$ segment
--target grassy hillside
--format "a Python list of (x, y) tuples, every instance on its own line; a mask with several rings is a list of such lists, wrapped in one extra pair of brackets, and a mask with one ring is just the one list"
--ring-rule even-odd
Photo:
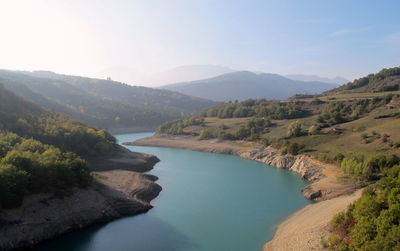
[(320, 242), (330, 250), (398, 250), (400, 245), (400, 115), (399, 68), (386, 69), (320, 95), (297, 95), (287, 100), (271, 101), (261, 99), (221, 104), (205, 111), (192, 118), (165, 123), (158, 128), (159, 134), (186, 134), (195, 136), (201, 139), (217, 138), (221, 140), (230, 140), (255, 141), (265, 145), (272, 145), (284, 153), (309, 155), (324, 162), (336, 164), (344, 173), (339, 180), (349, 180), (360, 185), (368, 186), (361, 198), (344, 213), (338, 215), (332, 221), (332, 235)]
[(335, 94), (354, 93), (364, 93), (379, 92), (396, 91), (400, 91), (400, 67), (396, 67), (388, 69), (384, 69), (379, 72), (375, 74), (371, 74), (365, 77), (363, 77), (347, 84), (329, 91), (324, 94), (329, 95)]
[(174, 92), (141, 87), (136, 87), (112, 81), (56, 74), (51, 72), (22, 72), (6, 71), (2, 70), (0, 73), (0, 81), (6, 88), (15, 92), (22, 96), (35, 102), (44, 107), (70, 115), (92, 125), (103, 128), (125, 128), (130, 127), (153, 128), (165, 121), (184, 117), (197, 112), (214, 104), (212, 101), (202, 99), (189, 96)]
[(238, 71), (207, 79), (163, 86), (162, 88), (204, 98), (211, 99), (217, 101), (230, 101), (239, 100), (241, 101), (250, 98), (283, 99), (296, 94), (317, 94), (335, 87), (338, 85), (322, 82), (306, 82), (294, 80), (275, 74), (268, 74), (264, 73), (258, 74), (246, 71)]

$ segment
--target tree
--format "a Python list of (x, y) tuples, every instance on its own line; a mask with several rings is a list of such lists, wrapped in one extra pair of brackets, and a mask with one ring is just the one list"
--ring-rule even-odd
[(303, 133), (302, 128), (302, 124), (298, 120), (294, 122), (293, 122), (289, 125), (287, 133), (287, 137), (297, 137), (302, 135)]

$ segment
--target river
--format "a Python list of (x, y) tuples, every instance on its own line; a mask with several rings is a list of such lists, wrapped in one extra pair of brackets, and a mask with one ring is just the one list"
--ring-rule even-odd
[[(258, 162), (229, 155), (198, 152), (166, 148), (127, 146), (132, 151), (143, 152), (155, 155), (161, 160), (149, 173), (159, 177), (158, 183), (164, 188), (159, 196), (151, 202), (155, 207), (145, 214), (123, 218), (106, 224), (102, 224), (83, 229), (73, 233), (67, 234), (38, 246), (35, 250), (46, 251), (52, 250), (63, 251), (144, 251), (165, 250), (172, 251), (176, 250), (199, 251), (243, 251), (260, 250), (263, 244), (272, 238), (277, 225), (291, 213), (310, 203), (301, 195), (301, 189), (307, 184), (298, 174), (269, 166)], [(152, 135), (152, 132), (115, 135), (119, 143), (131, 141)]]

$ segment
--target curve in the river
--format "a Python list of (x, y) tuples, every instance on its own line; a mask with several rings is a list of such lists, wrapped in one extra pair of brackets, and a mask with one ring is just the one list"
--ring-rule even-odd
[[(301, 194), (301, 189), (307, 184), (297, 174), (250, 160), (243, 159), (235, 156), (164, 148), (128, 146), (129, 150), (149, 153), (155, 155), (161, 160), (150, 173), (159, 177), (158, 183), (163, 187), (163, 191), (152, 203), (155, 207), (146, 214), (123, 218), (116, 221), (87, 228), (61, 237), (40, 245), (36, 250), (81, 251), (121, 251), (136, 250), (140, 251), (169, 250), (213, 251), (230, 250), (260, 250), (263, 244), (271, 239), (277, 224), (291, 213), (309, 203)], [(131, 134), (115, 135), (120, 143), (131, 141), (151, 135), (151, 133), (137, 133)]]

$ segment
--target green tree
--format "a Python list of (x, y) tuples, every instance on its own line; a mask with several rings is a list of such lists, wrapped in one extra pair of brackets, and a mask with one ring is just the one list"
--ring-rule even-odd
[(302, 124), (298, 120), (294, 122), (293, 122), (288, 126), (287, 137), (297, 137), (302, 135), (303, 133), (302, 128)]

